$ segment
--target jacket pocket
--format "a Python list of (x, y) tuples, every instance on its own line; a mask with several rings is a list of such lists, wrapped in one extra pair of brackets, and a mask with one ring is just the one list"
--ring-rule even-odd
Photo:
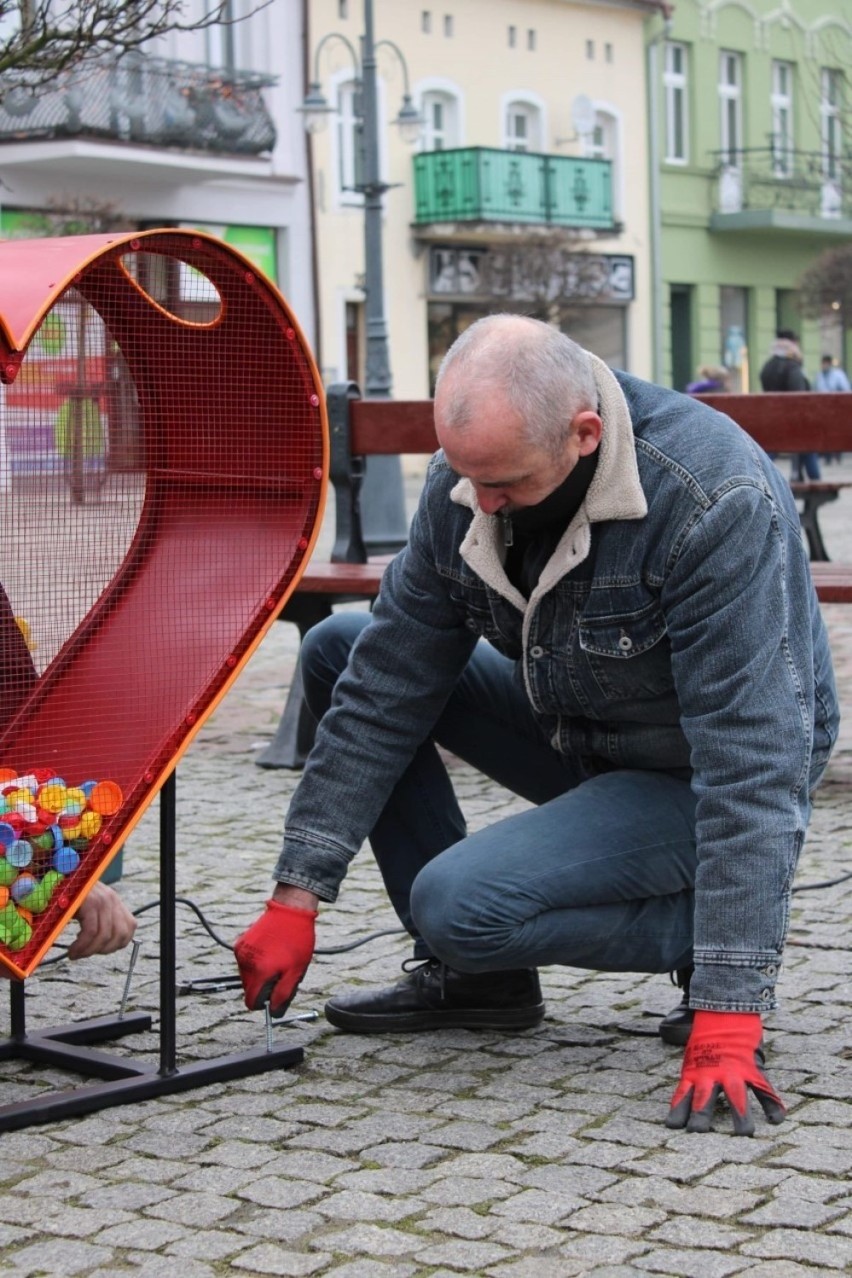
[(579, 644), (596, 682), (607, 696), (619, 700), (662, 694), (673, 689), (670, 648), (665, 618), (658, 604), (654, 602), (634, 612), (603, 615), (585, 615), (580, 622), (578, 632)]

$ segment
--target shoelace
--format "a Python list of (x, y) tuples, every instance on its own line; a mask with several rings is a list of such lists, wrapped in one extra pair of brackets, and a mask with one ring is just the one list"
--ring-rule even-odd
[(440, 997), (443, 1002), (446, 997), (446, 977), (447, 969), (446, 965), (434, 958), (423, 960), (412, 958), (403, 961), (401, 965), (403, 971), (407, 973), (426, 973), (427, 969), (431, 970), (437, 968), (439, 973), (439, 981)]

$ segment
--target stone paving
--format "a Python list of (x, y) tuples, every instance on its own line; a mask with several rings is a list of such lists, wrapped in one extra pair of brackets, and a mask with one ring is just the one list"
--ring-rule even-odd
[[(15, 1278), (68, 1275), (209, 1278), (223, 1274), (403, 1278), (485, 1275), (506, 1278), (671, 1274), (702, 1278), (780, 1278), (852, 1272), (852, 991), (850, 977), (852, 882), (796, 895), (779, 1010), (768, 1026), (771, 1076), (791, 1107), (787, 1123), (774, 1130), (759, 1119), (755, 1139), (734, 1139), (724, 1118), (705, 1137), (667, 1131), (662, 1124), (681, 1058), (656, 1037), (656, 1019), (677, 1000), (666, 978), (547, 969), (541, 975), (549, 1012), (540, 1028), (513, 1036), (461, 1031), (363, 1038), (340, 1035), (322, 1020), (274, 1030), (277, 1040), (305, 1047), (302, 1066), (8, 1133), (0, 1137), (0, 1271)], [(178, 893), (193, 901), (227, 944), (254, 918), (264, 900), (295, 773), (261, 771), (252, 759), (273, 731), (296, 654), (294, 628), (277, 624), (183, 760), (178, 773)], [(366, 849), (354, 864), (338, 905), (321, 910), (317, 944), (327, 952), (378, 932), (389, 932), (349, 952), (321, 954), (312, 965), (292, 1012), (310, 1012), (335, 990), (394, 979), (407, 950)], [(127, 971), (126, 954), (43, 966), (28, 983), (28, 1024), (33, 1029), (118, 1011)], [(852, 726), (849, 722), (819, 798), (797, 882), (814, 885), (852, 870)], [(178, 999), (178, 1062), (238, 1052), (265, 1042), (264, 1018), (244, 1010), (237, 992), (225, 991)], [(120, 892), (134, 910), (158, 895), (157, 808), (146, 815), (128, 843)], [(178, 906), (180, 981), (233, 972), (232, 957), (212, 939), (188, 907)], [(523, 807), (520, 802), (459, 764), (451, 765), (472, 828)], [(153, 910), (140, 916), (141, 949), (127, 1007), (156, 1014), (158, 1003), (158, 918)], [(74, 1084), (61, 1070), (0, 1061), (3, 1103)], [(852, 710), (852, 609), (826, 607), (844, 705)], [(825, 537), (836, 559), (852, 559), (852, 492), (824, 512)], [(109, 1050), (157, 1060), (154, 1032), (123, 1039)]]

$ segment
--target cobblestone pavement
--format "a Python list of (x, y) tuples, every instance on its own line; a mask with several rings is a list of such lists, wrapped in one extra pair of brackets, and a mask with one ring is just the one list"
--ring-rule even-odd
[[(667, 1131), (662, 1122), (679, 1070), (679, 1053), (656, 1038), (656, 1020), (675, 1000), (666, 978), (601, 974), (554, 968), (541, 972), (548, 1012), (540, 1028), (513, 1036), (459, 1031), (363, 1038), (339, 1035), (323, 1021), (275, 1030), (276, 1040), (305, 1047), (304, 1064), (291, 1069), (29, 1128), (0, 1136), (0, 1264), (3, 1274), (209, 1278), (224, 1274), (401, 1278), (463, 1274), (511, 1278), (658, 1273), (714, 1278), (744, 1273), (760, 1278), (852, 1272), (852, 1036), (849, 1031), (852, 883), (796, 895), (779, 1011), (768, 1026), (771, 1076), (791, 1107), (787, 1123), (776, 1130), (759, 1121), (755, 1139), (734, 1139), (725, 1128), (704, 1137)], [(296, 653), (294, 628), (277, 624), (192, 747), (178, 772), (178, 892), (193, 901), (227, 943), (254, 918), (265, 896), (294, 773), (261, 771), (252, 759), (274, 728)], [(127, 970), (127, 955), (42, 966), (27, 985), (30, 1029), (118, 1012)], [(817, 804), (798, 882), (813, 885), (852, 869), (852, 713)], [(236, 992), (221, 992), (178, 999), (178, 1061), (235, 1053), (265, 1043), (263, 1019), (245, 1011)], [(391, 933), (344, 954), (317, 957), (292, 1011), (318, 1010), (333, 991), (392, 979), (408, 952), (403, 937)], [(358, 857), (337, 906), (321, 910), (317, 943), (326, 951), (396, 925), (367, 850)], [(136, 828), (126, 851), (121, 894), (134, 910), (158, 897), (157, 807)], [(233, 972), (233, 963), (186, 906), (179, 906), (179, 980)], [(459, 793), (473, 828), (520, 808), (519, 801), (455, 763)], [(140, 916), (142, 943), (128, 1008), (157, 1014), (158, 927), (155, 910)], [(0, 1062), (4, 1103), (70, 1084), (61, 1070)], [(852, 609), (826, 607), (844, 704), (852, 712)], [(852, 494), (825, 510), (824, 533), (836, 559), (852, 559)], [(111, 1050), (157, 1061), (157, 1036), (154, 1032), (120, 1040)]]

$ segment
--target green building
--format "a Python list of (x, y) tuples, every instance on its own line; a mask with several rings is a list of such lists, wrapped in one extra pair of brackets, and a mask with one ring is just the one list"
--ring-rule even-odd
[(852, 351), (839, 306), (828, 306), (820, 319), (802, 319), (795, 287), (802, 272), (824, 251), (852, 241), (852, 172), (848, 162), (852, 92), (852, 6), (842, 0), (680, 0), (667, 20), (649, 20), (648, 69), (651, 146), (652, 304), (655, 379), (682, 389), (703, 365), (727, 365), (733, 389), (759, 389), (759, 371), (778, 328), (791, 328), (802, 337), (805, 371), (813, 378), (824, 351), (848, 366)]

